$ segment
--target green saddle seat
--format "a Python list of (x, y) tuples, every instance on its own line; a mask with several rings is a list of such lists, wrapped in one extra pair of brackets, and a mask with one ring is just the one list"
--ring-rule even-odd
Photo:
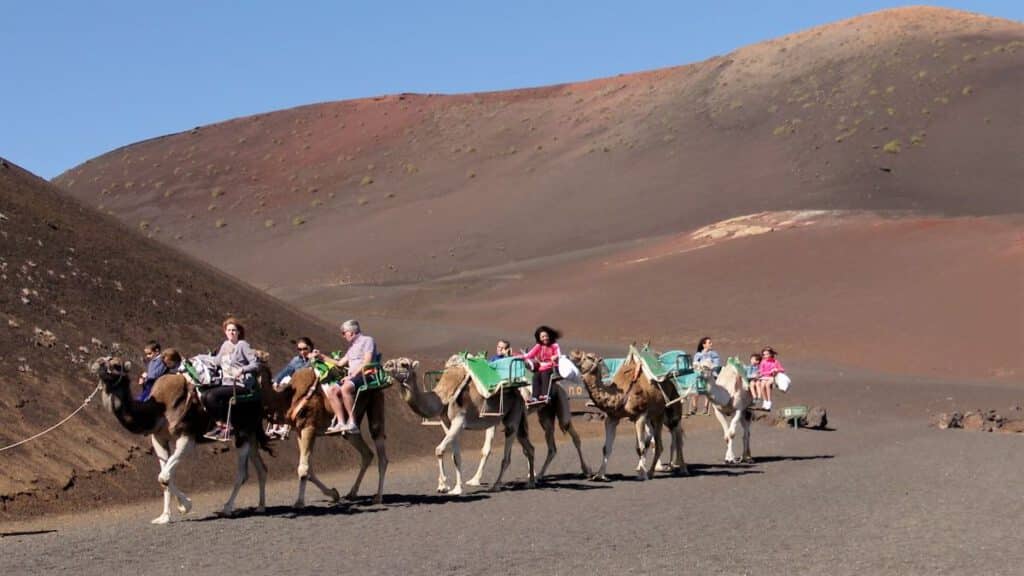
[(520, 359), (509, 359), (497, 361), (495, 366), (490, 363), (482, 356), (463, 355), (462, 359), (471, 379), (481, 394), (486, 398), (503, 389), (510, 388), (518, 388), (529, 384), (530, 380), (525, 376), (529, 373), (524, 366), (520, 369), (515, 367), (516, 362), (523, 366), (524, 362)]
[(612, 382), (614, 376), (618, 371), (627, 358), (621, 357), (623, 358), (603, 358), (604, 371), (602, 381), (607, 384)]

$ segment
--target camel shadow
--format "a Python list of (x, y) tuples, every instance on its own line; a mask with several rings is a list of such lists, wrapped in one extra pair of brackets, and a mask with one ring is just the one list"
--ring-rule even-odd
[(264, 512), (259, 512), (254, 508), (237, 509), (233, 514), (227, 516), (216, 513), (206, 516), (189, 520), (191, 522), (208, 522), (222, 520), (236, 520), (250, 518), (265, 518), (269, 517), (291, 519), (306, 517), (312, 517), (342, 515), (358, 515), (379, 512), (384, 510), (384, 506), (368, 507), (357, 506), (358, 502), (348, 501), (343, 501), (335, 504), (327, 503), (323, 506), (309, 505), (302, 508), (295, 508), (289, 505), (267, 506)]
[(497, 492), (511, 491), (509, 492), (532, 490), (565, 490), (578, 491), (601, 490), (611, 488), (610, 486), (592, 482), (581, 474), (577, 473), (547, 474), (543, 480), (537, 480), (535, 488), (529, 488), (526, 481), (514, 481), (505, 483)]
[[(750, 463), (728, 464), (724, 463), (718, 464), (706, 464), (692, 463), (688, 464), (689, 476), (731, 477), (743, 476), (753, 474), (763, 474), (763, 471), (753, 467), (756, 463)], [(676, 477), (684, 478), (687, 476), (677, 475)]]
[(800, 456), (761, 456), (755, 458), (755, 463), (764, 463), (784, 461), (798, 461), (821, 460), (829, 460), (835, 458), (835, 456), (830, 454), (826, 454), (824, 455)]
[(39, 530), (18, 531), (6, 532), (0, 532), (0, 538), (6, 537), (27, 536), (41, 535), (44, 534), (55, 533), (58, 531), (55, 529), (43, 529)]
[(435, 494), (392, 494), (383, 496), (384, 505), (389, 507), (404, 508), (416, 506), (442, 505), (450, 503), (469, 502), (484, 500), (490, 497), (486, 493), (474, 492), (472, 493), (457, 495), (450, 495), (441, 493)]

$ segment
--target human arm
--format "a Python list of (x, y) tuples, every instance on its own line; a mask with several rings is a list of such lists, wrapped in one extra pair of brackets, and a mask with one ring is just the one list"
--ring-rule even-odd
[(530, 360), (536, 357), (540, 352), (541, 348), (541, 344), (536, 344), (527, 352), (517, 356), (525, 360)]
[(239, 340), (236, 345), (235, 350), (236, 357), (240, 357), (242, 365), (238, 369), (240, 374), (246, 374), (258, 372), (259, 367), (259, 362), (254, 351), (245, 340)]

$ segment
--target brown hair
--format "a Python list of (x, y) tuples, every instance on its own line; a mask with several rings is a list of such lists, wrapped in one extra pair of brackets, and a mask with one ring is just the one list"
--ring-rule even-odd
[(164, 365), (170, 367), (178, 365), (182, 362), (182, 357), (176, 349), (172, 348), (166, 348), (161, 354), (161, 358)]
[(242, 324), (234, 317), (227, 317), (222, 324), (222, 330), (226, 330), (229, 325), (234, 325), (238, 332), (238, 336), (239, 340), (245, 340), (245, 330)]

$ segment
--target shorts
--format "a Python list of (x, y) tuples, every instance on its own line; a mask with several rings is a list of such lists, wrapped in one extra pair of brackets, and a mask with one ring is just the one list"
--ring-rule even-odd
[[(335, 387), (340, 387), (344, 379), (337, 381), (325, 382), (320, 384), (321, 388), (325, 393)], [(352, 383), (356, 389), (360, 388), (364, 382), (363, 374), (360, 372), (351, 378)]]

